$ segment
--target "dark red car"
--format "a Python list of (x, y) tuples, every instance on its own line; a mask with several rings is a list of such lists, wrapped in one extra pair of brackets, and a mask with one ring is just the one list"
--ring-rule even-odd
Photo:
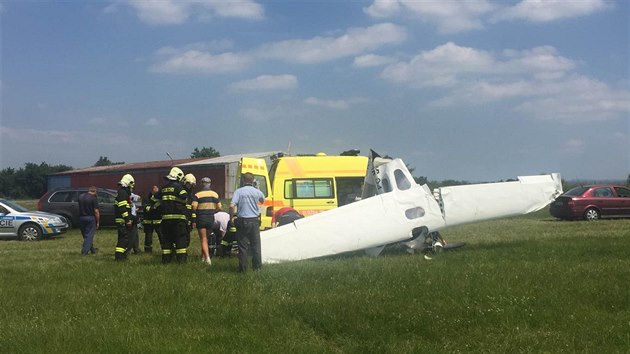
[(557, 218), (570, 220), (573, 219), (596, 220), (602, 218), (630, 217), (630, 188), (612, 185), (595, 185), (593, 186), (584, 186), (576, 187), (559, 196), (550, 206), (550, 211), (551, 215)]

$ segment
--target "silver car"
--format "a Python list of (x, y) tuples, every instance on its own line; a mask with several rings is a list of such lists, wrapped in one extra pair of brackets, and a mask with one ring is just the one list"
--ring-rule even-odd
[(20, 240), (30, 241), (61, 234), (67, 231), (69, 225), (67, 221), (64, 217), (54, 214), (36, 211), (30, 211), (17, 203), (4, 199), (0, 199), (0, 237), (5, 238), (16, 238)]

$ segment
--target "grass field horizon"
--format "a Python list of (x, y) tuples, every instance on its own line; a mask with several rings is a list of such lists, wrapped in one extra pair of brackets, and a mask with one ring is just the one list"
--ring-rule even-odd
[(131, 255), (128, 263), (115, 263), (113, 257), (116, 235), (115, 229), (98, 230), (95, 243), (100, 251), (94, 256), (79, 257), (82, 239), (79, 230), (72, 230), (61, 237), (37, 242), (0, 241), (1, 270), (0, 351), (8, 353), (55, 352), (239, 352), (248, 353), (299, 352), (418, 352), (441, 353), (471, 352), (630, 353), (630, 219), (565, 222), (552, 219), (545, 209), (533, 214), (446, 229), (442, 234), (450, 242), (466, 242), (466, 247), (441, 253), (428, 262), (420, 255), (411, 255), (392, 247), (379, 257), (371, 258), (358, 254), (265, 266), (261, 272), (237, 274), (237, 259), (215, 259), (211, 268), (199, 262), (199, 240), (193, 232), (189, 263), (162, 265), (158, 254)]

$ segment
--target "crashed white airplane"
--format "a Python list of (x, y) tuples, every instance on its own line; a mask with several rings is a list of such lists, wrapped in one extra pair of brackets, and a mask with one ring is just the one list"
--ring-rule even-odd
[(311, 216), (261, 233), (262, 258), (264, 263), (273, 263), (302, 260), (360, 250), (366, 250), (369, 254), (376, 255), (388, 244), (406, 242), (408, 247), (414, 247), (413, 240), (423, 240), (430, 233), (447, 227), (497, 218), (525, 214), (542, 209), (562, 193), (560, 174), (518, 177), (518, 181), (457, 186), (437, 188), (432, 194), (427, 185), (417, 185), (401, 159), (382, 159), (373, 153), (367, 172), (362, 200)]

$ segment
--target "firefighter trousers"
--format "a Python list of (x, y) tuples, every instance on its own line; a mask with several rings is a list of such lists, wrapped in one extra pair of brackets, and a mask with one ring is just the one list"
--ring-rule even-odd
[(187, 260), (188, 236), (188, 228), (186, 220), (162, 220), (161, 226), (162, 232), (162, 241), (161, 245), (162, 251), (162, 263), (170, 263), (174, 256), (179, 263), (185, 263)]

